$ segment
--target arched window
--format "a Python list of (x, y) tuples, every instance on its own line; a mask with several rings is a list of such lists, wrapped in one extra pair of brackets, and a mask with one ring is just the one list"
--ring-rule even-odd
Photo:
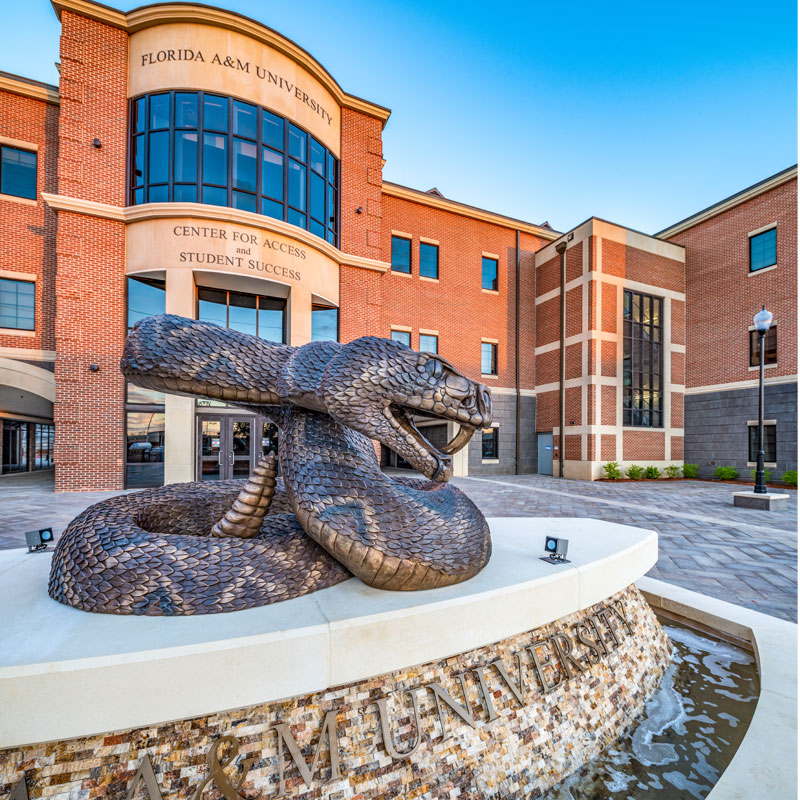
[(304, 130), (264, 108), (232, 98), (203, 92), (172, 91), (141, 96), (130, 101), (130, 203), (134, 205), (155, 202), (195, 202), (231, 207), (262, 214), (294, 224), (338, 246), (338, 162), (330, 151)]

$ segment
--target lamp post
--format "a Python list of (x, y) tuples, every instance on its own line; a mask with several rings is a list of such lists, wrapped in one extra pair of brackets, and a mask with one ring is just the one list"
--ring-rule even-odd
[(764, 466), (764, 369), (765, 347), (765, 336), (771, 325), (773, 315), (762, 306), (762, 310), (755, 315), (753, 321), (759, 336), (759, 393), (758, 416), (758, 447), (754, 494), (767, 494)]

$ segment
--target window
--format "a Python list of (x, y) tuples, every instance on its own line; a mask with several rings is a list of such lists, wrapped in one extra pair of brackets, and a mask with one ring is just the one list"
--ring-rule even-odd
[(285, 343), (285, 311), (286, 303), (284, 299), (253, 295), (238, 292), (198, 287), (198, 320), (209, 322), (274, 342)]
[(6, 146), (1, 146), (0, 151), (0, 193), (30, 199), (36, 199), (37, 157), (37, 153)]
[[(764, 361), (765, 365), (777, 363), (777, 325), (772, 325), (765, 334), (764, 349)], [(760, 363), (760, 344), (759, 335), (757, 330), (753, 330), (749, 332), (750, 338), (750, 367), (758, 367)]]
[[(776, 424), (768, 424), (764, 423), (764, 459), (765, 463), (776, 463)], [(758, 454), (758, 424), (748, 424), (749, 438), (749, 450), (748, 461), (751, 463), (756, 463)]]
[(53, 468), (54, 432), (54, 425), (34, 423), (34, 456), (33, 469), (46, 469)]
[(498, 428), (493, 427), (482, 430), (482, 459), (498, 459), (499, 448), (498, 447)]
[(497, 375), (497, 344), (486, 342), (481, 342), (481, 373), (484, 375)]
[(663, 414), (663, 358), (662, 299), (626, 290), (624, 294), (623, 323), (623, 425), (647, 427), (661, 427)]
[(320, 341), (324, 340), (339, 341), (339, 309), (335, 307), (331, 307), (314, 304), (312, 305), (311, 324), (311, 337), (312, 341)]
[(391, 241), (391, 269), (394, 271), (411, 274), (411, 240), (403, 237), (392, 236)]
[(409, 331), (392, 330), (390, 338), (394, 341), (400, 342), (405, 345), (411, 347), (411, 335)]
[[(139, 387), (126, 382), (126, 471), (125, 484), (127, 488), (137, 488), (159, 486), (164, 482), (165, 392)], [(138, 321), (147, 317), (165, 313), (166, 297), (164, 280), (130, 276), (127, 280), (127, 323), (129, 331)]]
[(35, 329), (35, 283), (8, 279), (0, 279), (0, 328), (7, 328), (31, 331)]
[(777, 256), (776, 227), (762, 233), (751, 236), (749, 241), (750, 253), (750, 271), (752, 272), (777, 264)]
[(498, 263), (497, 259), (486, 257), (482, 257), (482, 288), (487, 290), (498, 291)]
[(439, 250), (438, 245), (424, 243), (420, 243), (419, 268), (419, 272), (420, 276), (438, 280), (438, 262)]
[(199, 92), (176, 91), (142, 96), (131, 102), (130, 161), (130, 203), (135, 204), (150, 202), (194, 202), (231, 207), (280, 219), (306, 229), (334, 245), (338, 245), (338, 162), (328, 150), (307, 132), (264, 108), (228, 97)]
[(434, 354), (438, 353), (438, 336), (430, 334), (420, 334), (419, 339), (419, 351), (422, 352), (432, 353)]

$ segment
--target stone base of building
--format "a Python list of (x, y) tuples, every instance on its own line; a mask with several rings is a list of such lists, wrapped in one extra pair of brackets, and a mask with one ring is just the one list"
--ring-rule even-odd
[(733, 493), (733, 502), (735, 506), (740, 507), (768, 511), (777, 511), (785, 509), (790, 495), (774, 493), (758, 494), (752, 491)]

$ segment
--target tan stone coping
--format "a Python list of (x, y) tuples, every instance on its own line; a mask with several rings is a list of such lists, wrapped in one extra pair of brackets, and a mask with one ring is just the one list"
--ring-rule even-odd
[(527, 222), (508, 217), (452, 200), (447, 199), (421, 191), (389, 182), (382, 182), (382, 194), (406, 200), (482, 221), (530, 234), (549, 241), (559, 238), (564, 234)]
[(0, 90), (28, 97), (48, 103), (58, 105), (60, 101), (57, 87), (6, 73), (0, 71)]
[(208, 6), (185, 3), (161, 3), (137, 8), (127, 13), (87, 0), (51, 0), (59, 20), (64, 10), (125, 30), (130, 34), (146, 28), (163, 24), (186, 22), (206, 24), (244, 34), (286, 55), (317, 78), (331, 93), (340, 105), (379, 119), (385, 124), (391, 113), (390, 109), (344, 92), (327, 70), (306, 51), (294, 42), (259, 22), (234, 12)]
[[(596, 520), (559, 518), (489, 518), (493, 542), (492, 560), (480, 574), (465, 583), (429, 591), (395, 592), (372, 589), (355, 578), (312, 594), (259, 608), (224, 614), (171, 617), (121, 616), (86, 613), (50, 600), (46, 590), (52, 551), (30, 554), (23, 549), (0, 551), (0, 694), (4, 701), (0, 724), (0, 748), (139, 727), (265, 703), (343, 685), (465, 652), (539, 627), (586, 608), (626, 588), (650, 569), (657, 559), (657, 532)], [(556, 566), (542, 562), (546, 534), (568, 538), (570, 564)]]
[(757, 658), (760, 682), (760, 693), (755, 712), (742, 742), (722, 775), (708, 795), (708, 800), (751, 800), (755, 798), (797, 798), (797, 625), (786, 621), (654, 579), (644, 577), (635, 582), (655, 610), (661, 609), (722, 634), (749, 642)]
[(385, 272), (391, 268), (391, 263), (346, 253), (320, 238), (303, 229), (286, 222), (252, 212), (237, 209), (194, 203), (153, 203), (123, 207), (65, 196), (42, 193), (42, 197), (49, 206), (57, 211), (65, 211), (130, 223), (154, 219), (191, 218), (213, 221), (238, 223), (291, 237), (322, 253), (342, 265)]

